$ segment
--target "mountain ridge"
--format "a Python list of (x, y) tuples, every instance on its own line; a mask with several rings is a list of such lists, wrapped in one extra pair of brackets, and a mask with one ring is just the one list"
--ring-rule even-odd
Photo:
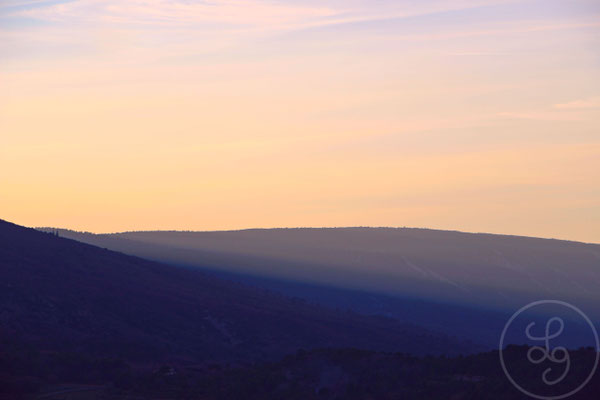
[(499, 300), (509, 299), (506, 309), (551, 296), (560, 296), (566, 301), (574, 301), (584, 305), (600, 304), (594, 285), (600, 284), (600, 245), (569, 241), (513, 236), (404, 228), (291, 228), (281, 229), (203, 232), (167, 231), (152, 231), (110, 234), (79, 233), (72, 231), (60, 231), (64, 236), (143, 257), (173, 264), (192, 266), (278, 278), (395, 295), (399, 294), (425, 298), (434, 297), (440, 301), (467, 304), (499, 304)]
[(302, 348), (337, 346), (348, 346), (378, 349), (409, 350), (426, 353), (469, 351), (470, 345), (418, 327), (379, 317), (371, 317), (319, 307), (273, 293), (220, 279), (202, 272), (162, 264), (0, 221), (0, 270), (2, 274), (0, 297), (0, 326), (13, 337), (46, 349), (77, 348), (86, 353), (105, 353), (135, 358), (136, 354), (158, 358), (176, 357), (224, 360), (253, 360), (277, 357)]
[(166, 229), (155, 229), (129, 230), (109, 232), (94, 232), (83, 230), (79, 230), (61, 227), (45, 226), (35, 226), (30, 228), (44, 231), (55, 230), (83, 234), (95, 235), (99, 236), (137, 234), (154, 233), (229, 233), (253, 231), (268, 231), (311, 230), (391, 230), (424, 231), (450, 233), (469, 235), (500, 237), (522, 239), (528, 239), (544, 241), (555, 241), (600, 246), (600, 242), (588, 242), (579, 240), (549, 237), (542, 237), (526, 235), (472, 231), (466, 231), (451, 229), (443, 229), (420, 227), (408, 227), (404, 226), (400, 227), (382, 226), (350, 226), (328, 227), (288, 227), (254, 228), (226, 229), (220, 230)]
[(595, 289), (600, 283), (600, 245), (561, 240), (411, 228), (286, 228), (212, 232), (158, 231), (125, 233), (104, 235), (59, 231), (64, 236), (146, 258), (212, 273), (233, 280), (276, 291), (329, 307), (339, 307), (370, 315), (382, 315), (438, 330), (443, 320), (445, 332), (495, 346), (503, 326), (513, 312), (528, 303), (543, 299), (559, 299), (577, 305), (600, 327), (600, 295)]

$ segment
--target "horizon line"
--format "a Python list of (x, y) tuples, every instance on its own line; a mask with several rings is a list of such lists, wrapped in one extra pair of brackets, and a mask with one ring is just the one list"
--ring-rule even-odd
[(374, 226), (359, 225), (355, 226), (307, 226), (285, 227), (258, 227), (234, 229), (201, 230), (183, 229), (151, 229), (131, 230), (108, 232), (101, 232), (83, 231), (67, 228), (47, 226), (30, 226), (28, 227), (37, 230), (52, 229), (92, 235), (115, 235), (133, 233), (217, 233), (268, 230), (323, 230), (327, 229), (331, 230), (340, 229), (392, 229), (423, 230), (463, 234), (470, 235), (480, 235), (501, 236), (545, 240), (550, 240), (577, 243), (592, 245), (600, 245), (600, 243), (569, 239), (564, 239), (552, 237), (545, 237), (515, 234), (474, 231), (467, 231), (455, 229), (447, 229), (409, 226)]

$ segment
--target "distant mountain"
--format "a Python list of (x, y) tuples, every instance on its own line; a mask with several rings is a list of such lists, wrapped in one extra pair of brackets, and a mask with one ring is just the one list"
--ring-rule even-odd
[[(521, 397), (505, 378), (499, 367), (497, 352), (455, 358), (414, 356), (429, 354), (467, 354), (482, 347), (392, 319), (330, 309), (235, 282), (233, 278), (222, 279), (195, 268), (185, 268), (153, 262), (61, 237), (65, 232), (46, 233), (0, 221), (0, 399), (27, 399), (37, 394), (50, 399), (69, 397), (102, 399), (155, 398), (267, 399), (272, 398), (408, 398), (500, 399)], [(394, 298), (401, 314), (425, 314), (422, 318), (440, 317), (441, 326), (458, 316), (455, 325), (470, 324), (469, 319), (495, 315), (491, 311), (480, 310), (472, 316), (468, 308), (443, 308), (444, 304)], [(595, 351), (589, 348), (572, 352), (578, 366), (594, 361)], [(132, 243), (148, 250), (152, 245), (118, 237), (99, 237), (107, 243)], [(599, 382), (595, 379), (576, 398), (594, 398)], [(527, 346), (505, 350), (526, 363)], [(535, 369), (528, 370), (523, 363), (524, 377), (532, 382), (540, 379)], [(336, 296), (331, 287), (319, 286), (320, 296)], [(580, 367), (570, 378), (575, 382), (585, 371)], [(300, 292), (317, 288), (300, 284)], [(260, 277), (254, 286), (268, 286)], [(369, 296), (366, 292), (359, 292), (355, 300)], [(277, 361), (283, 354), (296, 354)], [(155, 245), (160, 252), (168, 247)]]
[(401, 350), (417, 354), (466, 352), (472, 349), (461, 342), (386, 318), (370, 317), (313, 306), (300, 301), (219, 279), (194, 270), (168, 266), (115, 252), (0, 221), (0, 339), (32, 345), (35, 349), (47, 351), (78, 351), (139, 360), (186, 359), (197, 362), (215, 360), (255, 360), (275, 357), (304, 348), (349, 346), (372, 349)]
[(600, 320), (600, 245), (539, 238), (403, 228), (340, 228), (322, 229), (302, 228), (298, 229), (264, 229), (212, 232), (179, 232), (175, 231), (133, 232), (99, 235), (60, 230), (62, 236), (154, 260), (210, 270), (230, 279), (304, 298), (326, 305), (351, 309), (362, 313), (385, 315), (483, 342), (495, 347), (503, 325), (512, 313), (529, 302), (544, 299), (556, 299), (571, 302), (586, 312), (597, 324)]

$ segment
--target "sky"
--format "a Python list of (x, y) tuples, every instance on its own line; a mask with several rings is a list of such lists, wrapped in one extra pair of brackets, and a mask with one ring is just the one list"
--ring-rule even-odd
[(311, 226), (404, 226), (549, 237), (600, 243), (600, 3), (596, 0), (211, 0), (0, 0), (0, 218), (28, 226), (53, 226), (96, 232), (161, 229), (200, 230)]

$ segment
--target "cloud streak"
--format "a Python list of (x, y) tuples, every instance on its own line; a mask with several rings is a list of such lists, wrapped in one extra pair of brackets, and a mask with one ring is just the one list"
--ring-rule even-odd
[(25, 17), (52, 22), (71, 23), (95, 23), (156, 25), (167, 26), (184, 26), (208, 24), (224, 24), (229, 27), (263, 29), (298, 29), (322, 26), (433, 14), (481, 7), (511, 2), (511, 0), (466, 0), (450, 2), (432, 0), (415, 3), (406, 1), (396, 2), (384, 2), (374, 7), (370, 1), (342, 1), (316, 2), (304, 0), (296, 1), (232, 0), (192, 1), (172, 0), (79, 0), (57, 3), (31, 0), (27, 1), (9, 3), (9, 6), (30, 5), (33, 7), (11, 11), (7, 15), (15, 17)]
[(600, 96), (596, 97), (593, 97), (585, 99), (581, 99), (568, 102), (564, 103), (555, 104), (553, 108), (564, 110), (573, 110), (596, 109), (600, 109)]

